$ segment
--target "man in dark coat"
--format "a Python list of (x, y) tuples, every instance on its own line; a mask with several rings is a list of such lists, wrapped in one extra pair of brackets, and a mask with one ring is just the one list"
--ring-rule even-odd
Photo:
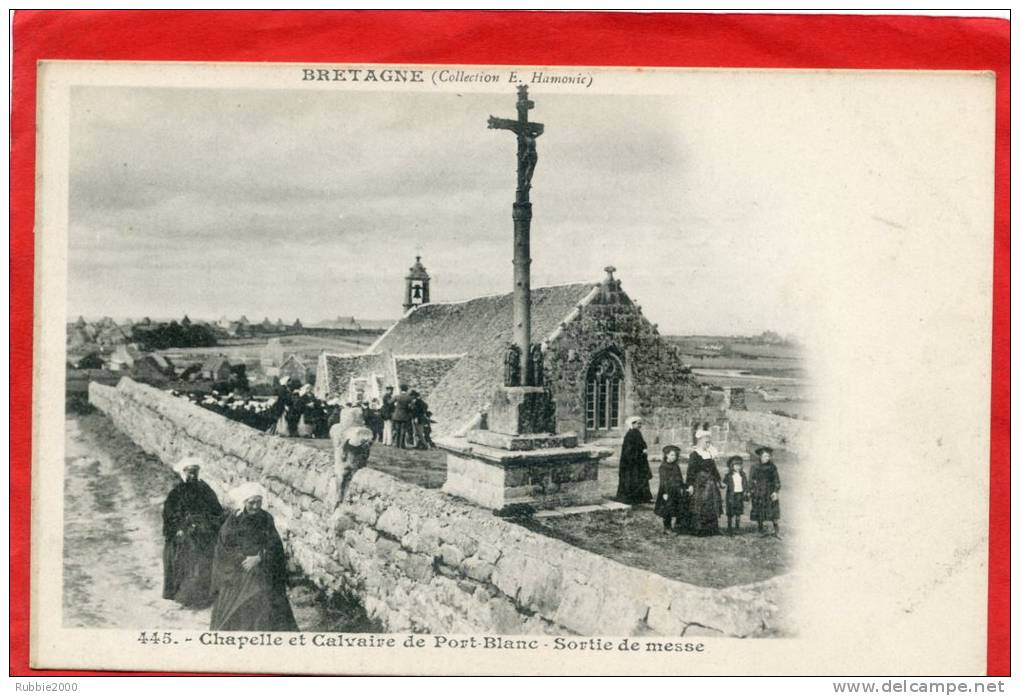
[(780, 505), (779, 500), (779, 493), (781, 486), (780, 479), (777, 468), (772, 460), (772, 449), (768, 446), (756, 448), (755, 453), (759, 458), (759, 462), (752, 470), (750, 483), (751, 511), (750, 515), (751, 519), (757, 522), (759, 533), (764, 534), (764, 521), (772, 521), (775, 535), (779, 536)]
[(410, 392), (412, 399), (410, 405), (411, 422), (413, 430), (415, 445), (416, 449), (430, 449), (434, 447), (430, 435), (430, 412), (427, 405), (418, 392), (413, 390)]
[(394, 445), (399, 448), (406, 448), (408, 439), (410, 438), (410, 427), (411, 415), (410, 408), (411, 398), (406, 384), (401, 384), (399, 388), (400, 392), (393, 400), (393, 433)]
[(228, 517), (221, 527), (216, 546), (213, 566), (212, 585), (216, 598), (211, 617), (210, 630), (267, 631), (297, 631), (298, 627), (287, 596), (287, 571), (283, 545), (271, 515), (261, 508), (265, 493), (257, 483), (247, 482), (236, 489), (230, 494), (239, 509)]
[(172, 489), (163, 506), (164, 560), (164, 575), (163, 598), (172, 599), (185, 606), (199, 608), (208, 607), (212, 600), (210, 585), (214, 546), (223, 511), (215, 492), (203, 481), (199, 480), (201, 460), (189, 456), (178, 462), (176, 468), (184, 479)]
[(383, 422), (381, 416), (381, 407), (378, 399), (372, 399), (372, 402), (362, 402), (362, 408), (366, 427), (372, 432), (372, 442), (382, 442), (383, 432)]
[[(282, 380), (272, 388), (276, 399), (273, 404), (270, 415), (277, 430), (277, 434), (288, 437), (290, 433), (286, 431), (287, 427), (287, 422), (283, 417), (286, 413), (292, 399), (292, 395), (284, 380)], [(281, 425), (285, 431), (280, 432)]]
[(640, 418), (634, 417), (628, 419), (629, 428), (624, 437), (619, 464), (619, 480), (616, 500), (631, 504), (649, 503), (653, 500), (649, 482), (652, 476), (647, 456), (647, 447), (640, 430), (642, 422)]

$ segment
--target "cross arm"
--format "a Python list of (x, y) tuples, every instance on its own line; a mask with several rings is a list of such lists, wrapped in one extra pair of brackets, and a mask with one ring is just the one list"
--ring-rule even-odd
[(488, 120), (488, 128), (493, 129), (501, 129), (510, 130), (516, 133), (519, 132), (520, 124), (518, 121), (510, 119), (501, 118), (490, 116)]
[[(488, 128), (509, 130), (520, 135), (522, 126), (521, 121), (490, 116), (488, 120)], [(532, 137), (537, 137), (544, 132), (544, 124), (530, 121), (523, 124), (525, 127), (525, 135)]]

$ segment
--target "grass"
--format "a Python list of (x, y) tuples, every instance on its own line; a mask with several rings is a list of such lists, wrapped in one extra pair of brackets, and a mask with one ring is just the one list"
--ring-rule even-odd
[[(662, 533), (662, 520), (653, 513), (651, 504), (636, 506), (624, 515), (599, 513), (518, 521), (526, 528), (628, 565), (699, 586), (718, 588), (761, 581), (786, 572), (790, 565), (790, 528), (783, 525), (781, 540), (771, 536), (759, 537), (755, 524), (749, 520), (749, 504), (746, 504), (740, 532), (732, 536), (697, 537)], [(389, 474), (400, 480), (431, 489), (439, 488), (444, 484), (446, 468), (445, 453), (440, 450), (401, 450), (376, 444), (372, 449), (368, 465)], [(618, 476), (616, 455), (604, 461), (599, 473), (600, 492), (607, 500), (615, 494)], [(330, 441), (307, 439), (301, 443), (322, 449), (330, 449)], [(658, 489), (657, 466), (653, 464), (654, 478), (650, 481), (652, 493)], [(790, 477), (784, 477), (784, 501), (791, 487)], [(789, 458), (781, 452), (776, 452), (780, 465)], [(720, 522), (725, 532), (726, 518), (720, 517)]]
[[(697, 537), (673, 533), (663, 533), (661, 519), (652, 513), (651, 506), (638, 506), (625, 515), (577, 515), (528, 521), (521, 524), (532, 530), (613, 559), (623, 564), (699, 586), (719, 588), (762, 581), (783, 573), (789, 566), (788, 535), (785, 529), (782, 540), (771, 536), (760, 536), (745, 514), (740, 531), (731, 536)], [(724, 527), (726, 518), (720, 518)]]
[[(377, 444), (371, 450), (369, 466), (388, 474), (400, 480), (429, 489), (441, 489), (446, 477), (446, 454), (440, 450), (403, 450)], [(302, 439), (302, 444), (330, 451), (332, 447), (329, 439)]]

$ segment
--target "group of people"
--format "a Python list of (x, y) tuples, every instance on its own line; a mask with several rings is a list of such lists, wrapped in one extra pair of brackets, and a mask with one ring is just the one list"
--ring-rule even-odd
[(275, 420), (272, 410), (273, 404), (270, 400), (256, 398), (235, 392), (221, 392), (217, 390), (208, 393), (200, 392), (193, 392), (183, 393), (173, 390), (172, 395), (187, 399), (191, 402), (201, 407), (219, 414), (230, 419), (260, 430), (266, 430)]
[(191, 608), (212, 607), (210, 630), (297, 631), (298, 627), (287, 596), (287, 571), (283, 545), (271, 515), (263, 507), (267, 493), (258, 483), (242, 483), (229, 494), (233, 509), (225, 509), (212, 488), (198, 477), (203, 462), (196, 457), (185, 457), (175, 467), (182, 479), (170, 492), (163, 506), (164, 558), (163, 597)]
[(395, 395), (393, 387), (386, 387), (382, 400), (374, 398), (369, 401), (342, 403), (339, 399), (323, 400), (314, 396), (311, 385), (301, 383), (295, 379), (283, 379), (275, 385), (273, 396), (267, 399), (254, 397), (234, 392), (224, 393), (215, 390), (209, 393), (196, 392), (184, 393), (173, 391), (173, 395), (185, 398), (197, 405), (259, 430), (284, 437), (329, 438), (330, 429), (341, 420), (343, 411), (358, 411), (363, 424), (371, 433), (373, 442), (404, 449), (433, 449), (432, 430), (433, 419), (427, 403), (419, 392), (402, 383)]
[[(435, 445), (432, 439), (432, 427), (433, 419), (427, 403), (418, 391), (410, 388), (405, 384), (400, 384), (398, 393), (394, 394), (393, 386), (387, 386), (378, 409), (371, 414), (378, 425), (378, 436), (377, 441), (384, 445), (391, 446), (402, 449), (434, 449)], [(374, 433), (376, 429), (370, 424)]]
[(310, 384), (302, 384), (296, 378), (289, 380), (281, 380), (274, 388), (274, 398), (270, 403), (270, 421), (267, 426), (259, 429), (285, 437), (326, 438), (332, 424), (338, 419), (341, 406), (337, 401), (325, 401), (316, 397)]
[(727, 534), (739, 529), (746, 505), (750, 503), (750, 519), (757, 523), (759, 533), (766, 534), (765, 522), (771, 522), (774, 536), (779, 537), (780, 506), (779, 495), (781, 484), (771, 447), (763, 446), (754, 450), (758, 460), (752, 467), (749, 475), (744, 470), (744, 458), (738, 455), (728, 457), (725, 474), (721, 475), (715, 459), (719, 452), (712, 446), (710, 430), (700, 427), (695, 433), (695, 444), (684, 467), (679, 446), (669, 445), (663, 448), (658, 493), (653, 499), (650, 484), (652, 477), (640, 417), (628, 419), (628, 430), (624, 437), (620, 459), (617, 500), (631, 504), (654, 503), (654, 513), (663, 519), (663, 532), (690, 533), (701, 537), (720, 533), (719, 519), (724, 513), (727, 519)]

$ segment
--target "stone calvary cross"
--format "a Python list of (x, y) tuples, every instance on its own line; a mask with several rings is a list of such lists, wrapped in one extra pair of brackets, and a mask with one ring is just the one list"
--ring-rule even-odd
[(523, 85), (518, 87), (517, 120), (489, 117), (489, 127), (516, 133), (518, 146), (517, 196), (513, 205), (514, 243), (513, 340), (507, 349), (504, 384), (493, 390), (488, 406), (462, 437), (437, 438), (436, 445), (447, 452), (446, 480), (442, 491), (468, 500), (501, 516), (527, 516), (539, 510), (593, 506), (584, 510), (627, 509), (625, 505), (603, 502), (598, 483), (599, 462), (610, 454), (610, 450), (580, 445), (576, 432), (556, 433), (556, 402), (543, 377), (541, 345), (531, 346), (530, 303), (530, 235), (531, 205), (529, 198), (531, 180), (537, 161), (536, 138), (543, 133), (543, 125), (528, 120), (528, 111), (534, 107)]
[(530, 196), (531, 181), (537, 161), (536, 139), (544, 132), (544, 124), (528, 121), (528, 111), (535, 107), (534, 102), (528, 99), (527, 85), (518, 86), (517, 120), (489, 116), (488, 128), (508, 130), (517, 135), (517, 157), (518, 161), (516, 199), (513, 205), (514, 239), (513, 345), (516, 349), (519, 368), (507, 372), (507, 386), (537, 386), (542, 381), (532, 357), (530, 309), (530, 226), (532, 215)]

